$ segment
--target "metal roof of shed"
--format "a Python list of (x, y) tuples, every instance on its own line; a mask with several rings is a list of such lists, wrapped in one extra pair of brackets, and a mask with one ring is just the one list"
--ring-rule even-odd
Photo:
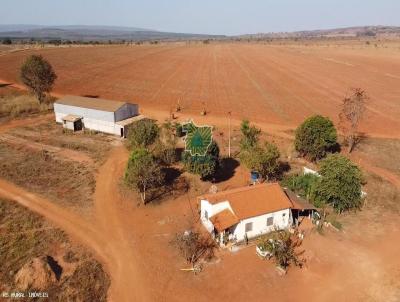
[(54, 103), (59, 104), (84, 108), (93, 109), (101, 111), (114, 112), (118, 110), (121, 107), (126, 104), (126, 102), (116, 101), (97, 98), (84, 97), (80, 96), (74, 96), (68, 95), (59, 99)]

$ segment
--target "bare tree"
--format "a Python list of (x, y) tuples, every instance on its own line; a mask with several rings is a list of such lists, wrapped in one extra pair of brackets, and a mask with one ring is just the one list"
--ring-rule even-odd
[(217, 248), (215, 241), (209, 236), (202, 235), (198, 232), (193, 230), (189, 230), (182, 234), (180, 233), (176, 234), (174, 238), (171, 243), (177, 247), (180, 253), (185, 260), (194, 267), (195, 264), (201, 259), (209, 260), (209, 259), (213, 258), (215, 249)]
[(367, 100), (369, 99), (365, 91), (360, 88), (354, 88), (350, 96), (346, 96), (343, 100), (341, 112), (339, 113), (340, 127), (345, 137), (345, 140), (348, 144), (348, 152), (350, 153), (354, 148), (359, 139), (358, 128), (361, 120), (363, 119)]

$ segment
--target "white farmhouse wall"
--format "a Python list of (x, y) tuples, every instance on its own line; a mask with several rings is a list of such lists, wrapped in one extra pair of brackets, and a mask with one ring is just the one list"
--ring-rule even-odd
[[(209, 232), (212, 232), (213, 228), (214, 228), (212, 223), (209, 219), (209, 218), (226, 209), (230, 209), (233, 212), (229, 203), (230, 202), (224, 201), (225, 202), (220, 202), (214, 205), (209, 203), (207, 200), (201, 200), (200, 205), (200, 216), (202, 223)], [(207, 212), (208, 220), (206, 217), (205, 212)]]
[(115, 112), (115, 122), (116, 122), (130, 118), (139, 114), (138, 109), (138, 105), (136, 104), (132, 104), (126, 103)]
[[(247, 232), (247, 236), (249, 239), (271, 232), (271, 231), (284, 229), (289, 227), (291, 223), (291, 213), (290, 209), (287, 209), (279, 211), (258, 216), (245, 219), (239, 222), (234, 229), (233, 233), (233, 237), (238, 241), (243, 241), (245, 238), (245, 225), (248, 223), (253, 223), (252, 231)], [(269, 217), (273, 217), (273, 223), (271, 226), (267, 226), (267, 220)]]

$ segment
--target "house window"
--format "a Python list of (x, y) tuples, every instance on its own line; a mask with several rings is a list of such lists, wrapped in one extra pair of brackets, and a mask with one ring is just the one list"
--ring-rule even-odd
[(286, 215), (286, 213), (284, 213), (283, 212), (282, 217), (285, 217)]
[(269, 217), (267, 219), (267, 226), (269, 226), (273, 225), (273, 216)]
[(207, 210), (206, 212), (205, 210), (204, 215), (205, 219), (208, 220), (209, 219), (208, 214)]
[(251, 221), (250, 223), (246, 223), (245, 226), (245, 232), (249, 232), (253, 230), (253, 224)]

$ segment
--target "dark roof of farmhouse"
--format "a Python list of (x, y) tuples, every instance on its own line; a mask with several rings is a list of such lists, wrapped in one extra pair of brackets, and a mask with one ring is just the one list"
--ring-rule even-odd
[(76, 96), (67, 95), (59, 99), (54, 103), (59, 104), (91, 109), (110, 112), (115, 112), (127, 102), (125, 102), (95, 98), (88, 97)]

